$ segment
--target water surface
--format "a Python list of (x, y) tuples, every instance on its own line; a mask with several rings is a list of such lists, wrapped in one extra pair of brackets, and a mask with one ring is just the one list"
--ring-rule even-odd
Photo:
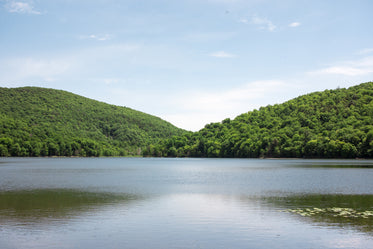
[(373, 248), (373, 160), (270, 160), (248, 159), (183, 159), (141, 158), (0, 158), (0, 248), (215, 248)]

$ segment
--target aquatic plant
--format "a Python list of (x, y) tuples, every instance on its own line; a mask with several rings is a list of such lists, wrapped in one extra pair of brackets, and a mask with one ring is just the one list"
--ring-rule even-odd
[(302, 208), (292, 209), (280, 210), (283, 212), (292, 213), (297, 214), (301, 216), (308, 217), (322, 214), (327, 215), (333, 216), (334, 217), (355, 218), (365, 218), (363, 219), (373, 218), (373, 211), (371, 210), (359, 211), (355, 209), (351, 208), (334, 207), (328, 208), (319, 208), (313, 207), (315, 208)]

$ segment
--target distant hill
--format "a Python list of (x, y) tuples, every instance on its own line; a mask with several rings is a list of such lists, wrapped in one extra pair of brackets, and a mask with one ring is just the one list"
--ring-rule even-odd
[(197, 157), (235, 157), (248, 158), (271, 157), (310, 158), (373, 158), (373, 81), (345, 89), (329, 90), (307, 94), (278, 105), (271, 105), (240, 115), (232, 120), (226, 119), (219, 123), (210, 123), (198, 132), (186, 132), (157, 117), (127, 108), (111, 105), (59, 90), (34, 87), (10, 88), (0, 88), (0, 156), (128, 156), (126, 155)]
[(0, 156), (117, 156), (134, 155), (141, 154), (142, 148), (150, 144), (156, 143), (161, 139), (167, 138), (173, 135), (181, 135), (184, 131), (157, 117), (127, 108), (111, 105), (76, 95), (65, 91), (34, 87), (24, 87), (20, 88), (0, 88)]
[(354, 158), (358, 157), (373, 158), (373, 82), (368, 82), (346, 89), (329, 90), (307, 94), (278, 105), (268, 106), (241, 115), (232, 120), (226, 119), (219, 123), (212, 123), (207, 125), (197, 133), (187, 133), (164, 140), (157, 144), (149, 146), (145, 152), (146, 155), (165, 156), (220, 157), (238, 157), (247, 158), (270, 157), (309, 158)]

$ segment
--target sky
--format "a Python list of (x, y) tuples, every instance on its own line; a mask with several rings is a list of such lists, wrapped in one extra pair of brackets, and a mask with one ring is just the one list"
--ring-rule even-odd
[(183, 129), (197, 131), (209, 123), (221, 121), (264, 106), (282, 103), (298, 96), (316, 91), (348, 87), (373, 80), (373, 1), (369, 0), (306, 0), (100, 0), (0, 0), (0, 87), (37, 86), (64, 90), (107, 103), (124, 106), (160, 117)]

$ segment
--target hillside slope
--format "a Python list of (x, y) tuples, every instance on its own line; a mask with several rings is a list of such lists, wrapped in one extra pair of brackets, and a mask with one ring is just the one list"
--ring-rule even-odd
[(0, 88), (0, 156), (99, 156), (128, 155), (141, 154), (141, 148), (149, 144), (159, 142), (157, 140), (184, 133), (182, 130), (159, 118), (128, 108), (111, 105), (76, 95), (65, 91), (34, 87), (24, 87), (20, 88)]
[(212, 123), (207, 125), (197, 133), (186, 133), (182, 136), (176, 136), (148, 148), (144, 154), (159, 156), (226, 157), (292, 157), (301, 158), (305, 157), (312, 158), (349, 158), (362, 157), (369, 158), (373, 157), (373, 82), (368, 82), (346, 89), (327, 90), (322, 92), (317, 92), (298, 97), (282, 104), (264, 107), (241, 115), (232, 120), (226, 119), (219, 123)]

